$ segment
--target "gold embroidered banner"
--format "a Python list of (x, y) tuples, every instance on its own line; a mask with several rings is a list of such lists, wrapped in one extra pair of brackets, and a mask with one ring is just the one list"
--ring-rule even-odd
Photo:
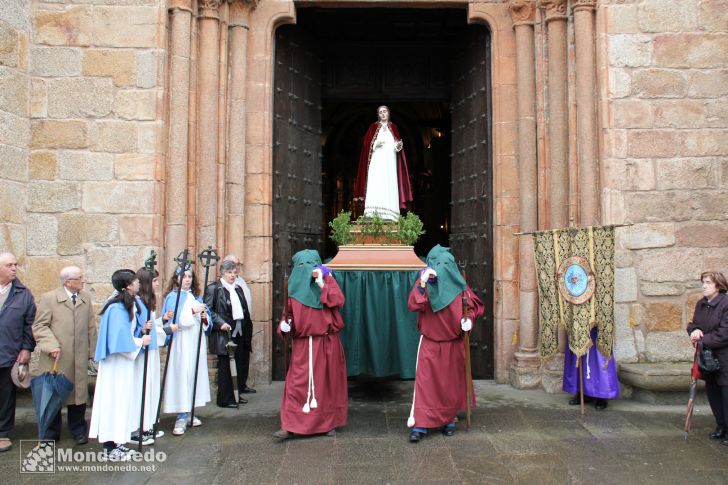
[(613, 341), (614, 293), (614, 226), (573, 228), (533, 233), (539, 296), (540, 332), (540, 355), (546, 360), (558, 350), (558, 329), (561, 324), (567, 331), (569, 348), (578, 356), (585, 354), (591, 346), (590, 331), (597, 326), (597, 348), (607, 358), (611, 358)]

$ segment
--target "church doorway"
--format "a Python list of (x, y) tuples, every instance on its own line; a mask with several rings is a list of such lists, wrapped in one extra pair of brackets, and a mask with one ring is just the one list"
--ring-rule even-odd
[[(474, 377), (490, 379), (494, 374), (492, 199), (492, 140), (490, 85), (490, 34), (484, 25), (467, 25), (465, 9), (347, 9), (301, 8), (297, 10), (297, 24), (278, 27), (275, 36), (273, 157), (273, 309), (275, 326), (283, 303), (283, 278), (290, 270), (291, 255), (302, 248), (316, 248), (324, 259), (335, 255), (336, 247), (329, 237), (328, 222), (342, 210), (352, 210), (353, 190), (362, 138), (369, 124), (375, 120), (377, 106), (387, 104), (404, 140), (414, 198), (410, 208), (423, 220), (426, 232), (414, 249), (422, 257), (437, 243), (451, 247), (456, 259), (463, 264), (470, 285), (486, 304), (486, 317), (477, 322), (470, 342)], [(284, 350), (279, 340), (273, 339), (273, 379), (284, 379)]]

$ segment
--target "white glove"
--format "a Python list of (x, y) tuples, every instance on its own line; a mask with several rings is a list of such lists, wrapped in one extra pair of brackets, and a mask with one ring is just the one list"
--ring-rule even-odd
[(431, 268), (427, 268), (422, 274), (420, 278), (420, 279), (422, 283), (427, 283), (431, 275), (432, 276), (437, 277), (437, 274), (435, 270)]
[(472, 328), (472, 321), (468, 318), (465, 318), (461, 319), (461, 329), (466, 332), (471, 330)]
[(280, 321), (279, 327), (282, 333), (286, 333), (291, 331), (290, 319), (289, 321), (283, 320)]
[(320, 269), (317, 269), (313, 270), (312, 275), (315, 279), (315, 283), (321, 288), (324, 286), (324, 282), (323, 275), (322, 271)]

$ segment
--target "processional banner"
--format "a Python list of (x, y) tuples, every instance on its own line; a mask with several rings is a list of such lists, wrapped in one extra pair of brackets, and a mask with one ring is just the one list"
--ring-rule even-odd
[(558, 330), (560, 326), (566, 329), (569, 348), (578, 356), (585, 354), (591, 346), (590, 331), (597, 326), (597, 348), (608, 360), (612, 354), (614, 326), (614, 226), (591, 227), (573, 228), (534, 232), (534, 247), (538, 282), (540, 325), (540, 355), (546, 360), (558, 351)]

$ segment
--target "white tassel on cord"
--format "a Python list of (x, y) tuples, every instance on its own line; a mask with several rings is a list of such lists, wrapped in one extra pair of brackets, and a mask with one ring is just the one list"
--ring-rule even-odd
[(315, 397), (315, 390), (313, 400), (311, 400), (312, 391), (313, 385), (313, 368), (312, 345), (312, 336), (309, 336), (308, 347), (308, 376), (307, 397), (306, 402), (301, 410), (305, 413), (309, 413), (311, 408), (317, 408), (317, 403)]
[(589, 359), (589, 355), (590, 349), (588, 349), (586, 356), (586, 379), (589, 380), (590, 380), (590, 372)]
[(312, 337), (308, 337), (310, 338), (309, 345), (310, 358), (309, 363), (309, 370), (311, 391), (312, 399), (311, 397), (310, 408), (313, 409), (317, 409), (317, 402), (315, 394), (315, 388), (314, 369), (312, 355)]
[[(407, 422), (407, 426), (411, 428), (415, 425), (414, 411), (415, 407), (416, 389), (416, 377), (415, 379), (415, 387), (413, 391), (413, 396), (411, 409), (409, 417)], [(422, 336), (421, 334), (418, 344), (416, 361), (416, 365), (415, 374), (417, 370), (419, 359), (419, 353), (422, 340)]]

